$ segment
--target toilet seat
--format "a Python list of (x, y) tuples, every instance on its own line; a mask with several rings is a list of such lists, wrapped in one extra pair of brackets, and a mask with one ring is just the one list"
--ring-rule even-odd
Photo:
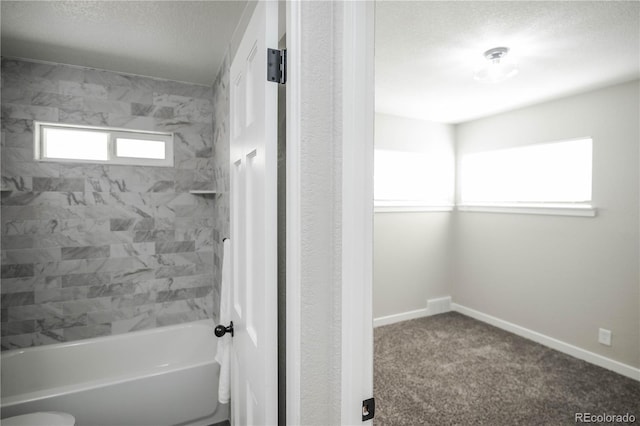
[(75, 426), (75, 417), (69, 414), (60, 412), (38, 412), (36, 413), (32, 413), (6, 418), (1, 420), (3, 426)]

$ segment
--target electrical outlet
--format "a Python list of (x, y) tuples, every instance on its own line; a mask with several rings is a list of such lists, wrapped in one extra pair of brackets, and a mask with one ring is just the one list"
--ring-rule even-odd
[(611, 346), (612, 331), (606, 329), (600, 328), (599, 330), (598, 339), (599, 343), (603, 344), (604, 345)]

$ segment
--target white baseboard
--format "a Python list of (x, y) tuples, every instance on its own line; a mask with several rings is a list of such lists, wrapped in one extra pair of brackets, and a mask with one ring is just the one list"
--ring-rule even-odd
[(377, 327), (391, 324), (404, 321), (438, 314), (448, 312), (451, 310), (451, 296), (427, 300), (427, 304), (426, 308), (404, 312), (376, 318), (374, 318), (373, 323), (374, 328)]
[(403, 321), (419, 318), (427, 316), (427, 308), (421, 309), (399, 313), (381, 317), (374, 318), (373, 323), (374, 328), (377, 327), (391, 324)]
[(427, 315), (429, 316), (449, 312), (451, 311), (451, 297), (449, 296), (439, 298), (427, 300)]
[(451, 303), (451, 310), (473, 318), (543, 345), (574, 357), (604, 368), (610, 370), (627, 377), (640, 381), (640, 369), (611, 359), (553, 338), (531, 330), (472, 309), (455, 303)]

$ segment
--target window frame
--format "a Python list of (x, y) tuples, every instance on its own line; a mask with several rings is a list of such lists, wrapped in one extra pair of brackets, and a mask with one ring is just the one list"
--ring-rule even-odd
[[(34, 161), (82, 164), (125, 165), (168, 167), (174, 167), (174, 132), (163, 132), (139, 130), (134, 130), (122, 128), (95, 126), (48, 122), (34, 121)], [(104, 133), (108, 134), (107, 147), (107, 160), (98, 160), (43, 157), (47, 141), (43, 131), (48, 128), (54, 128)], [(116, 145), (118, 139), (134, 139), (159, 141), (164, 142), (165, 152), (165, 159), (160, 159), (133, 157), (120, 157), (116, 155)]]

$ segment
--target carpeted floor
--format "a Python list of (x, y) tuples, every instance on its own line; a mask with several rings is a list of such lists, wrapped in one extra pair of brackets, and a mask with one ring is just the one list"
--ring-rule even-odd
[(375, 328), (374, 334), (374, 394), (376, 398), (375, 425), (576, 425), (575, 413), (635, 415), (636, 424), (640, 424), (640, 383), (454, 312)]

